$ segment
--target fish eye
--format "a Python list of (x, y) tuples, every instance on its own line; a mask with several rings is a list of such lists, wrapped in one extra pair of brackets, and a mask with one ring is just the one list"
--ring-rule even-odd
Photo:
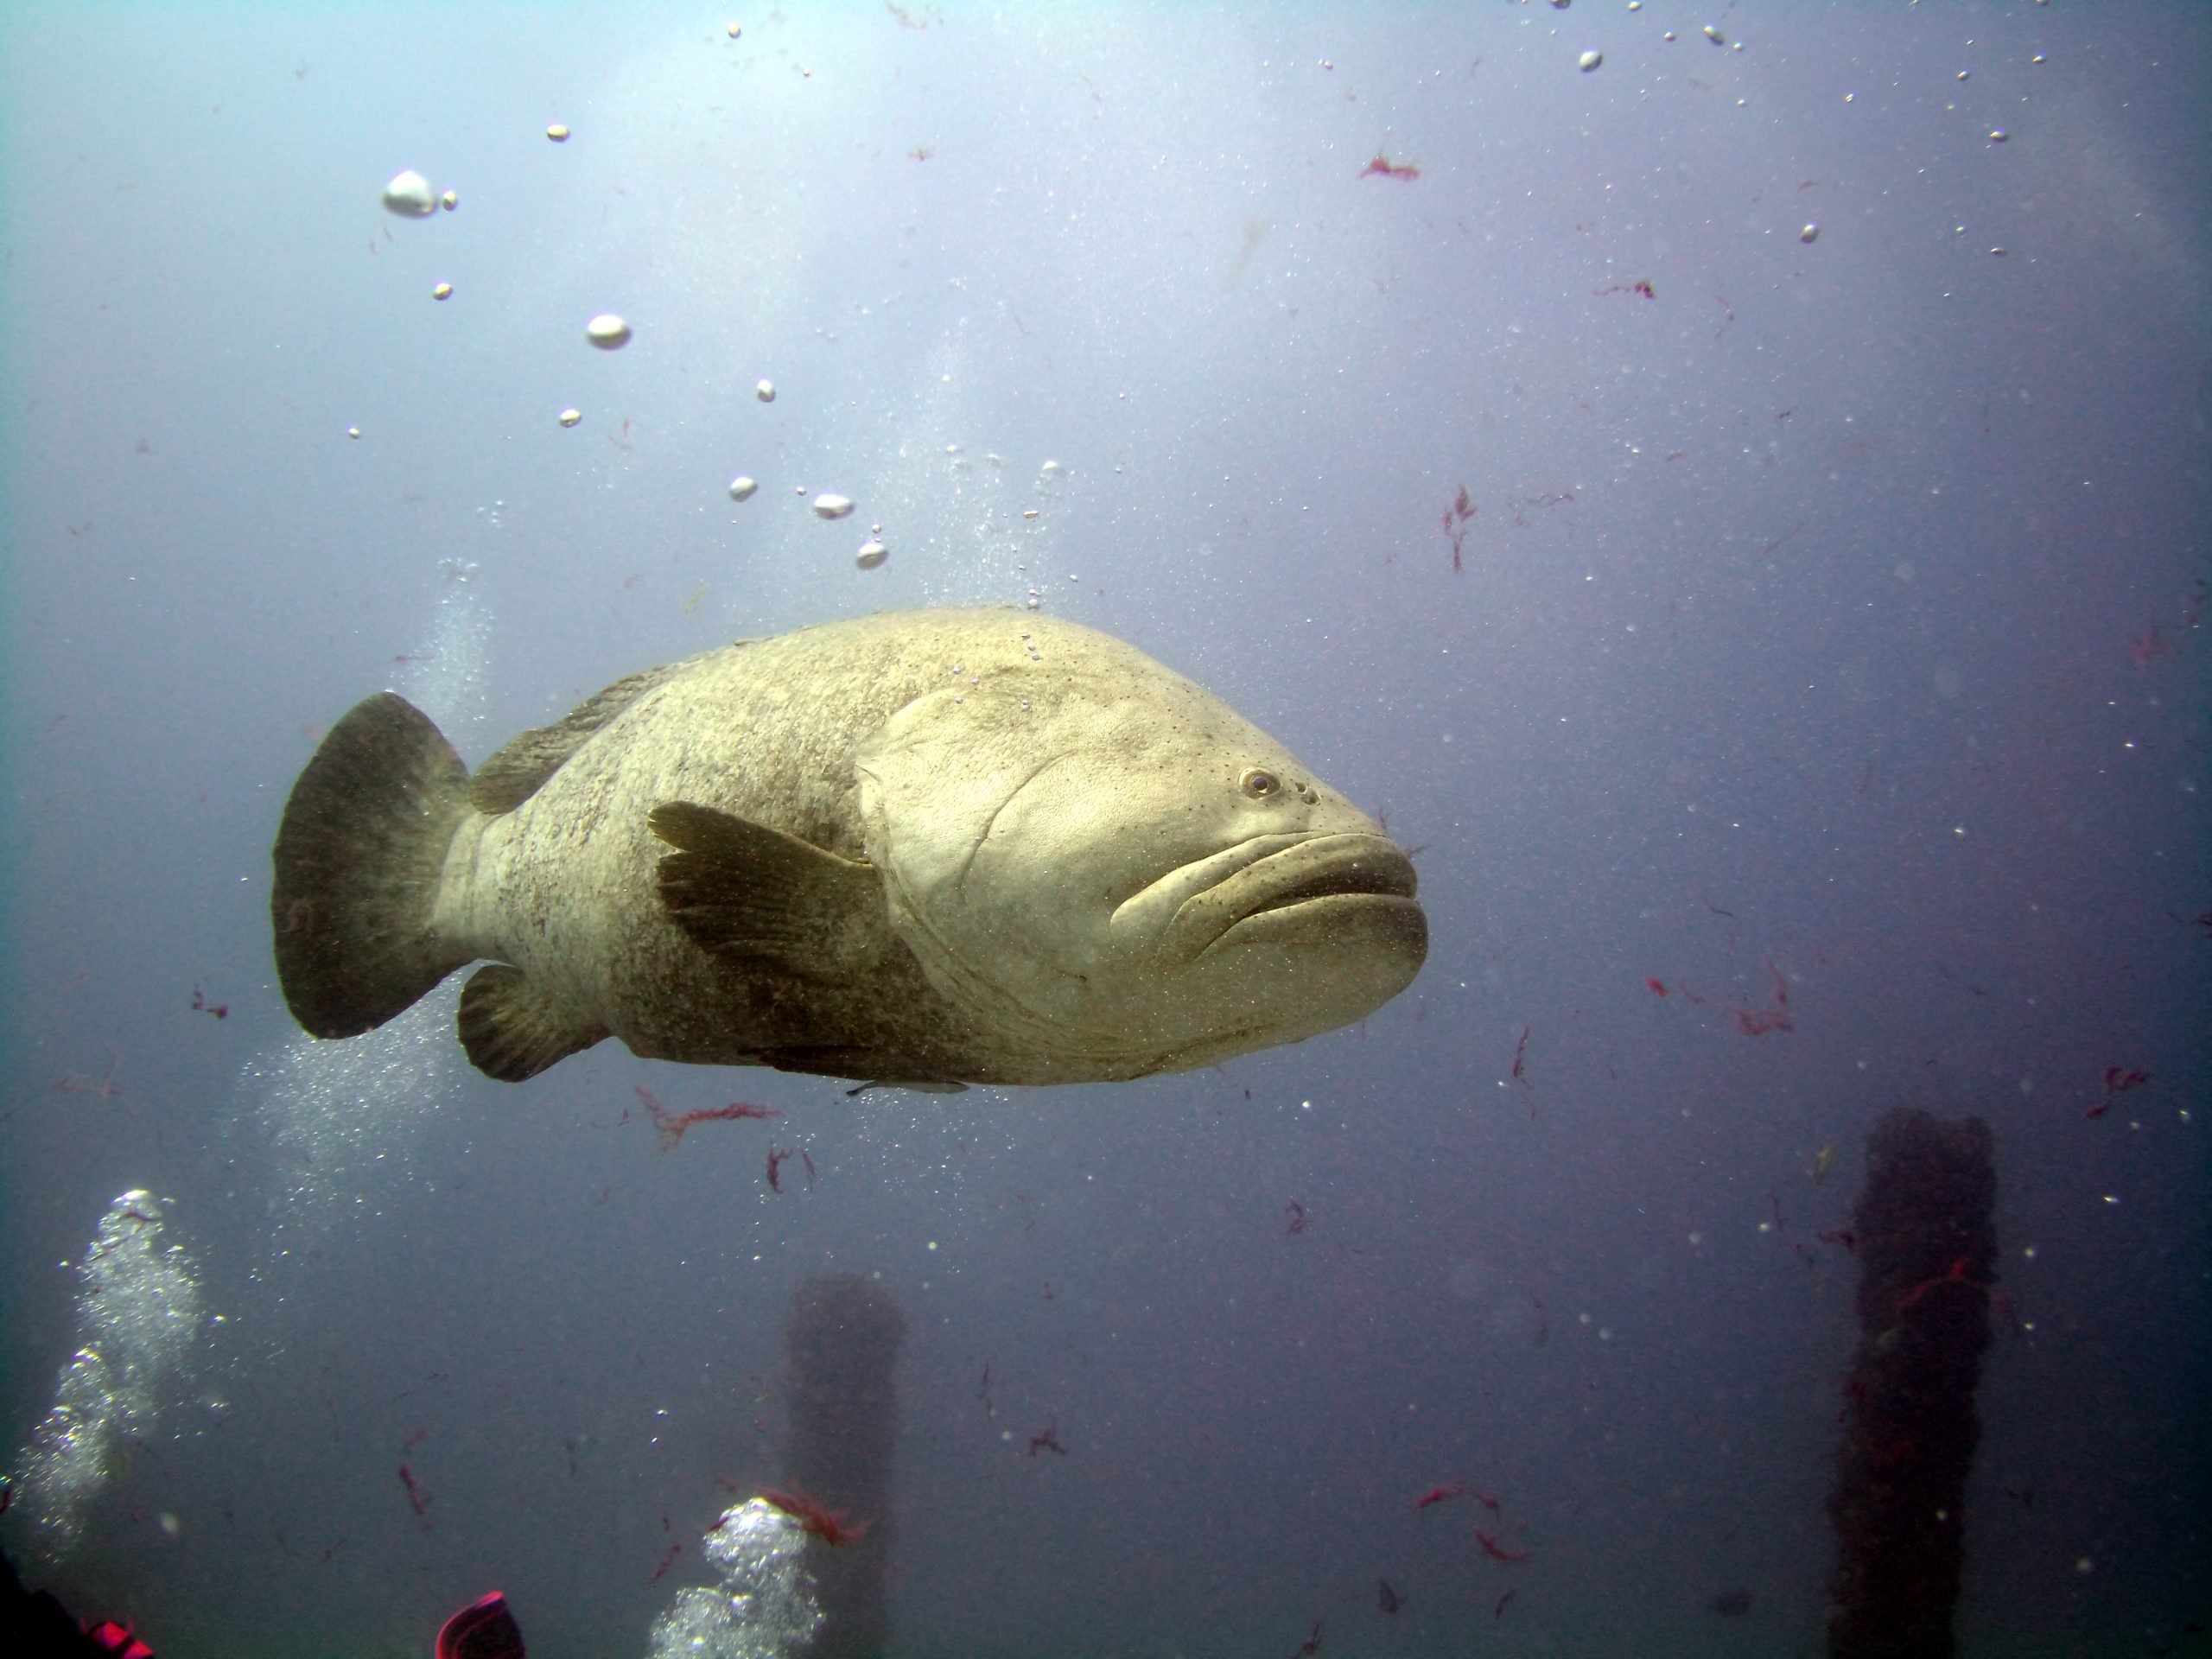
[(1255, 799), (1270, 798), (1281, 791), (1283, 785), (1275, 774), (1261, 768), (1247, 768), (1240, 780), (1240, 787), (1247, 797)]

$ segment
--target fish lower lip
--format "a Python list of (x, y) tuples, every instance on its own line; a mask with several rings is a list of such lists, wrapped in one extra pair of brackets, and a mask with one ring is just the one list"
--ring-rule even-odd
[(1303, 841), (1255, 861), (1183, 903), (1162, 940), (1164, 953), (1186, 961), (1208, 949), (1243, 922), (1321, 899), (1362, 897), (1409, 901), (1415, 896), (1416, 875), (1407, 856), (1386, 836), (1344, 833)]
[(1259, 915), (1294, 906), (1311, 899), (1325, 897), (1362, 894), (1411, 898), (1411, 881), (1399, 881), (1363, 865), (1347, 872), (1326, 871), (1268, 894), (1237, 919), (1249, 920)]

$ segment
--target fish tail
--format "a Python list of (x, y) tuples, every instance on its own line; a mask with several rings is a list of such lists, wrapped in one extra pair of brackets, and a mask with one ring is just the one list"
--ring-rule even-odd
[(430, 923), (448, 845), (470, 806), (467, 767), (432, 721), (403, 698), (385, 691), (357, 704), (330, 729), (290, 792), (274, 848), (271, 910), (276, 966), (287, 1004), (302, 1027), (320, 1039), (354, 1036), (395, 1017), (473, 957), (438, 937)]

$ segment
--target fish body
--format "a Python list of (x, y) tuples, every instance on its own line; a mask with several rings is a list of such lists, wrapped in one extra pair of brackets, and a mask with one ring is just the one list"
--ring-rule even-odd
[(612, 1035), (644, 1057), (942, 1085), (1109, 1081), (1192, 1068), (1334, 1028), (1369, 1014), (1412, 982), (1427, 943), (1410, 861), (1382, 831), (1276, 742), (1201, 688), (1108, 635), (1020, 611), (949, 609), (880, 613), (724, 648), (621, 679), (555, 725), (522, 734), (471, 775), (429, 720), (391, 693), (367, 699), (334, 726), (294, 789), (276, 844), (272, 911), (279, 978), (296, 1018), (318, 1037), (355, 1035), (393, 1016), (457, 968), (486, 960), (465, 987), (458, 1024), (471, 1059), (489, 1075), (518, 1081)]

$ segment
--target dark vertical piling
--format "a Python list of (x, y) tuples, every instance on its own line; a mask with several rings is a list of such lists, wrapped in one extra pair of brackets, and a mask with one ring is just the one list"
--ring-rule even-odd
[(893, 1455), (897, 1419), (893, 1366), (906, 1322), (894, 1300), (874, 1283), (855, 1275), (825, 1275), (807, 1281), (795, 1292), (787, 1312), (788, 1423), (784, 1459), (786, 1482), (866, 1531), (846, 1543), (810, 1548), (809, 1567), (816, 1576), (824, 1624), (807, 1651), (815, 1659), (874, 1659), (889, 1645), (886, 1578), (893, 1540), (890, 1514)]
[(1980, 1433), (1974, 1400), (1983, 1353), (1991, 1341), (1990, 1300), (1995, 1282), (1993, 1135), (1980, 1117), (1947, 1122), (1921, 1110), (1901, 1109), (1885, 1115), (1868, 1135), (1866, 1180), (1855, 1212), (1854, 1236), (1863, 1273), (1856, 1302), (1862, 1332), (1844, 1383), (1843, 1436), (1827, 1510), (1840, 1545), (1827, 1627), (1830, 1659), (1948, 1659), (1955, 1651), (1952, 1622), (1962, 1564), (1964, 1484)]

